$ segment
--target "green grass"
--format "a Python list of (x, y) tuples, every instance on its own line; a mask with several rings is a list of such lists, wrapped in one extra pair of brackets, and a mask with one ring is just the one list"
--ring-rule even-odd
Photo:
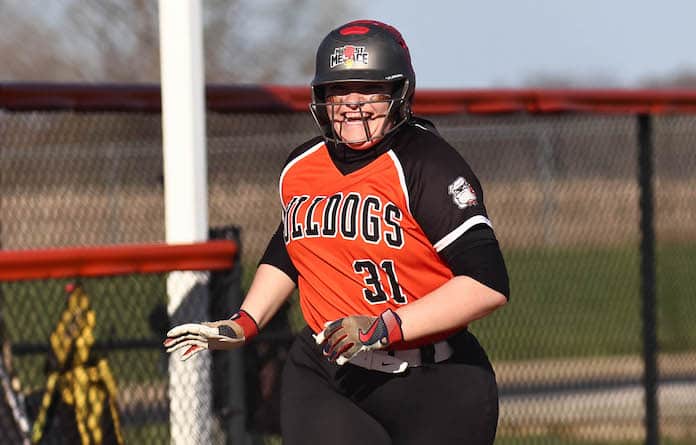
[(486, 346), (493, 357), (499, 360), (532, 359), (542, 357), (561, 357), (635, 353), (640, 347), (638, 253), (631, 249), (536, 249), (506, 252), (506, 261), (510, 275), (511, 299), (508, 305), (491, 316), (473, 324), (472, 329)]
[(126, 444), (165, 444), (170, 442), (169, 423), (155, 422), (137, 426), (122, 426), (122, 432), (125, 445)]
[[(637, 248), (577, 248), (573, 249), (542, 249), (510, 251), (505, 254), (510, 275), (512, 299), (507, 306), (485, 319), (474, 323), (472, 328), (495, 360), (511, 360), (559, 357), (570, 357), (641, 353), (641, 321), (640, 260)], [(666, 351), (683, 351), (696, 349), (696, 331), (688, 328), (696, 317), (696, 284), (689, 276), (690, 271), (696, 271), (696, 246), (663, 245), (658, 248), (657, 277), (658, 332), (659, 344)]]
[[(568, 438), (561, 435), (551, 434), (543, 436), (539, 435), (531, 436), (504, 436), (498, 435), (494, 445), (608, 445), (642, 445), (646, 442), (643, 440), (630, 441), (626, 440), (612, 441), (597, 441)], [(693, 444), (693, 439), (675, 440), (662, 437), (659, 442), (663, 445), (688, 445)]]
[[(165, 303), (165, 275), (151, 274), (119, 277), (94, 278), (81, 280), (84, 289), (89, 297), (91, 306), (96, 316), (96, 324), (94, 333), (96, 340), (137, 339), (151, 338), (153, 334), (147, 318), (156, 305)], [(22, 282), (2, 283), (2, 291), (4, 298), (4, 321), (7, 334), (14, 342), (28, 342), (45, 341), (53, 330), (65, 306), (68, 294), (64, 290), (65, 286), (74, 280), (59, 279)]]
[(659, 345), (666, 352), (676, 352), (688, 349), (696, 350), (696, 329), (694, 329), (694, 320), (696, 320), (696, 281), (693, 276), (696, 271), (696, 245), (673, 245), (657, 248), (657, 293)]

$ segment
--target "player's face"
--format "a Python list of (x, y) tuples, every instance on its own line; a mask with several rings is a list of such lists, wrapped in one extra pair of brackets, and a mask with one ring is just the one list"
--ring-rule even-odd
[(328, 86), (326, 93), (327, 110), (337, 136), (350, 147), (357, 150), (363, 150), (371, 147), (377, 143), (390, 128), (391, 122), (387, 119), (391, 102), (391, 90), (389, 85), (377, 83), (348, 83)]

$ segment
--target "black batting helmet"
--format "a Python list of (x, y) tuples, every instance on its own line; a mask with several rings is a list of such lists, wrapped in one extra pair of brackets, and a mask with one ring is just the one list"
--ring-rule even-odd
[(343, 25), (333, 30), (323, 40), (317, 49), (315, 78), (311, 81), (312, 93), (311, 110), (325, 137), (334, 140), (336, 137), (326, 110), (325, 88), (332, 84), (354, 82), (375, 82), (391, 84), (392, 97), (389, 117), (392, 121), (392, 130), (406, 121), (411, 115), (411, 103), (415, 88), (415, 74), (411, 62), (410, 52), (400, 32), (393, 27), (381, 22), (370, 20), (358, 20)]

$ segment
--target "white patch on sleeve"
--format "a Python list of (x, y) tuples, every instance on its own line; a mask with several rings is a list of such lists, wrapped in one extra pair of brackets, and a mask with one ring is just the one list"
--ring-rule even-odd
[(449, 185), (448, 190), (449, 195), (451, 195), (454, 202), (458, 207), (460, 209), (464, 209), (468, 207), (475, 206), (479, 203), (474, 188), (462, 177), (458, 177)]

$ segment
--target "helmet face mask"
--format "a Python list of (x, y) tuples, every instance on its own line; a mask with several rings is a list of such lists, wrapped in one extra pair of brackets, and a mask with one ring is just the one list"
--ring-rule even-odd
[[(415, 86), (415, 77), (406, 45), (398, 31), (388, 25), (379, 22), (362, 20), (349, 23), (334, 30), (325, 37), (317, 50), (316, 63), (316, 74), (312, 82), (312, 95), (311, 112), (325, 139), (338, 143), (352, 144), (376, 141), (406, 122), (411, 116), (410, 106)], [(343, 124), (353, 124), (354, 128), (358, 119), (362, 121), (363, 137), (346, 139), (342, 137)], [(387, 103), (384, 119), (379, 128), (375, 128), (376, 109), (383, 109)], [(349, 123), (345, 115), (339, 116), (347, 108), (351, 109)], [(388, 90), (390, 97), (375, 99), (381, 89), (382, 96)], [(341, 102), (335, 99), (340, 96)]]
[[(406, 121), (398, 118), (397, 113), (404, 101), (403, 97), (393, 98), (391, 92), (395, 87), (390, 83), (382, 83), (364, 82), (360, 84), (347, 82), (326, 85), (321, 91), (322, 102), (314, 101), (310, 106), (313, 115), (317, 124), (322, 130), (326, 139), (336, 143), (345, 143), (351, 145), (377, 141)], [(359, 123), (361, 128), (355, 128)]]

